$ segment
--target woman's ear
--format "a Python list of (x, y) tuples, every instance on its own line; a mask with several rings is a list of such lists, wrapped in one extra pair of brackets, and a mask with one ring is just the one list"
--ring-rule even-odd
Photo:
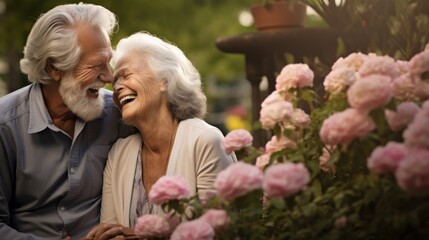
[(51, 63), (54, 62), (50, 59), (47, 60), (46, 70), (49, 75), (53, 80), (58, 81), (61, 79), (61, 75), (59, 70)]
[(160, 85), (160, 91), (163, 92), (167, 92), (167, 83), (166, 82), (162, 82)]

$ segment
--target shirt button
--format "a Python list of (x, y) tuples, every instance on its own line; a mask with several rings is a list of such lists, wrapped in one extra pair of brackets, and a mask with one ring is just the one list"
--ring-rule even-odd
[(73, 175), (75, 172), (75, 168), (71, 168), (70, 171)]
[(65, 211), (65, 207), (63, 206), (61, 206), (60, 209), (60, 211)]

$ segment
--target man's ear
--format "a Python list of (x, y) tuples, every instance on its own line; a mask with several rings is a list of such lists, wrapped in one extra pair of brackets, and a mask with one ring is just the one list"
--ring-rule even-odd
[(49, 75), (53, 80), (58, 81), (61, 79), (61, 75), (59, 70), (54, 66), (51, 59), (48, 59), (46, 65), (46, 70)]

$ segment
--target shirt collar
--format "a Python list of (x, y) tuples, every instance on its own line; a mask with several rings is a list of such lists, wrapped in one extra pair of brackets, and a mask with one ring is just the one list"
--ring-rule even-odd
[[(53, 123), (52, 119), (47, 109), (44, 101), (40, 83), (35, 83), (32, 88), (30, 92), (29, 104), (30, 114), (29, 120), (28, 133), (36, 133), (41, 131), (48, 127), (53, 128), (51, 129), (59, 130)], [(104, 89), (100, 89), (101, 91), (105, 91), (104, 94), (105, 105), (108, 105), (108, 91)], [(102, 113), (98, 118), (102, 118), (107, 115), (105, 107)], [(81, 122), (80, 118), (77, 119)], [(84, 122), (82, 121), (82, 122), (84, 126)]]
[(48, 127), (48, 125), (52, 125), (52, 120), (47, 109), (43, 99), (43, 96), (40, 83), (35, 83), (32, 88), (30, 92), (29, 103), (29, 118), (28, 133), (33, 134), (31, 133), (36, 133), (41, 131)]

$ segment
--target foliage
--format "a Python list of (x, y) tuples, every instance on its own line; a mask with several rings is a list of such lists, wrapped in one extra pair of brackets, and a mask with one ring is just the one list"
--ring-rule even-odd
[[(235, 164), (221, 172), (216, 179), (216, 194), (207, 200), (201, 200), (196, 196), (178, 201), (174, 200), (162, 205), (167, 212), (185, 213), (191, 211), (185, 219), (198, 219), (209, 209), (221, 209), (226, 211), (230, 218), (229, 226), (217, 231), (214, 239), (394, 239), (427, 239), (429, 235), (429, 142), (429, 131), (425, 131), (429, 117), (429, 83), (427, 77), (429, 69), (429, 43), (425, 49), (406, 62), (408, 67), (399, 71), (404, 65), (404, 61), (396, 61), (389, 57), (370, 54), (353, 53), (345, 58), (340, 58), (332, 67), (332, 72), (325, 78), (326, 96), (322, 101), (314, 92), (309, 81), (312, 76), (304, 64), (292, 64), (285, 66), (277, 79), (276, 89), (262, 104), (260, 124), (274, 136), (262, 150), (248, 145), (250, 137), (242, 131), (232, 131), (226, 137), (223, 146), (227, 153), (235, 150), (240, 162), (247, 164), (239, 167), (259, 166), (265, 172), (262, 187), (248, 187), (257, 177), (247, 169), (226, 174)], [(296, 191), (280, 196), (270, 194), (266, 183), (269, 170), (284, 163), (303, 164), (310, 175), (310, 182)], [(403, 103), (415, 105), (416, 109), (409, 117), (401, 116), (402, 128), (396, 128), (386, 112), (395, 110), (399, 115), (402, 109), (410, 115), (410, 108), (400, 108)], [(340, 114), (348, 111), (363, 116), (371, 123), (369, 128), (361, 128), (365, 122), (350, 118), (346, 121), (338, 121), (333, 125), (326, 124)], [(307, 122), (304, 114), (296, 115), (299, 99), (306, 101), (312, 108)], [(376, 152), (387, 148), (393, 141), (408, 151), (401, 154), (386, 151), (377, 157)], [(407, 85), (407, 94), (403, 93), (402, 77), (413, 75), (416, 86)], [(399, 173), (410, 159), (415, 162), (407, 170), (407, 183), (403, 182)], [(388, 85), (361, 84), (368, 79), (384, 79), (388, 78)], [(333, 73), (353, 68), (352, 75), (341, 75), (336, 79)], [(247, 187), (247, 194), (230, 197), (231, 192), (236, 193)], [(294, 183), (293, 173), (289, 172), (290, 182), (280, 183), (286, 186)], [(225, 189), (220, 187), (224, 182), (229, 183), (228, 195), (224, 193)], [(423, 152), (425, 157), (417, 159), (415, 152)], [(262, 157), (269, 153), (269, 162), (263, 163)], [(357, 98), (353, 94), (365, 92)], [(281, 137), (286, 137), (288, 141), (281, 142)], [(337, 88), (331, 88), (334, 80)], [(354, 80), (348, 82), (346, 76)], [(356, 91), (359, 87), (366, 91)], [(284, 102), (292, 103), (292, 107)]]
[(317, 0), (301, 0), (306, 4), (315, 10), (327, 23), (332, 28), (337, 30), (342, 40), (344, 47), (342, 55), (347, 55), (351, 53), (360, 51), (364, 53), (373, 52), (381, 53), (389, 55), (399, 59), (408, 59), (415, 54), (420, 51), (421, 47), (429, 40), (429, 31), (428, 27), (429, 21), (429, 2), (425, 0), (340, 0), (342, 1), (330, 0), (325, 1)]

